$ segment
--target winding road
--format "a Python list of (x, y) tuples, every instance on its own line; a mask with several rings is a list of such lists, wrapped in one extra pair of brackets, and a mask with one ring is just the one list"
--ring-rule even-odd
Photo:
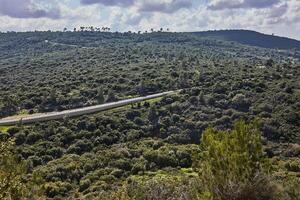
[(32, 115), (28, 115), (21, 118), (20, 117), (12, 118), (8, 118), (0, 119), (0, 126), (8, 126), (15, 125), (21, 122), (22, 120), (22, 124), (28, 124), (38, 122), (39, 122), (62, 119), (65, 117), (74, 117), (89, 114), (95, 113), (115, 108), (124, 106), (130, 104), (139, 102), (165, 96), (175, 93), (179, 91), (168, 91), (170, 92), (165, 92), (146, 96), (123, 100), (115, 102), (98, 105), (75, 109), (67, 110), (59, 112), (44, 113)]

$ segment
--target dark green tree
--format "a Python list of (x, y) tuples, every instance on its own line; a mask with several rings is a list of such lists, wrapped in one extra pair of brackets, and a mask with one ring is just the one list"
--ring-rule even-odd
[(113, 91), (111, 90), (109, 90), (108, 93), (107, 97), (106, 102), (112, 102), (117, 100), (117, 99)]
[(157, 125), (158, 121), (158, 116), (159, 118), (156, 107), (155, 106), (151, 106), (148, 114), (148, 119), (153, 125)]
[(103, 104), (105, 100), (104, 95), (103, 89), (101, 88), (100, 87), (97, 91), (97, 94), (96, 99), (98, 103), (99, 104)]

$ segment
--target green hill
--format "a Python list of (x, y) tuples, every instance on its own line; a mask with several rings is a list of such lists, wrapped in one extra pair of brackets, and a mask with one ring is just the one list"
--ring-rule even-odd
[[(290, 48), (298, 42), (285, 43), (281, 38), (244, 31), (217, 32), (183, 33), (157, 32), (144, 34), (97, 32), (48, 32), (0, 33), (0, 117), (58, 111), (76, 108), (172, 90), (184, 89), (177, 94), (91, 115), (26, 125), (19, 124), (14, 127), (0, 127), (0, 141), (10, 138), (14, 140), (16, 145), (0, 143), (0, 164), (0, 184), (14, 173), (12, 187), (22, 177), (22, 183), (30, 182), (33, 172), (41, 176), (45, 183), (43, 195), (50, 199), (60, 200), (67, 199), (99, 199), (118, 200), (113, 193), (125, 200), (122, 196), (138, 194), (136, 200), (155, 199), (183, 200), (195, 190), (200, 190), (208, 199), (212, 199), (205, 191), (213, 191), (212, 188), (200, 188), (211, 185), (221, 186), (225, 184), (234, 191), (225, 194), (233, 194), (237, 191), (244, 191), (252, 195), (255, 191), (269, 193), (263, 186), (270, 186), (263, 181), (274, 180), (278, 184), (282, 194), (288, 195), (281, 199), (299, 199), (300, 175), (299, 163), (300, 149), (300, 64), (297, 59), (300, 51), (287, 49), (283, 51), (273, 49), (283, 43)], [(239, 185), (240, 180), (245, 178), (245, 168), (249, 172), (259, 172), (262, 151), (275, 170), (266, 177), (247, 175), (245, 180), (251, 180), (249, 184)], [(243, 118), (247, 123), (256, 119), (260, 120), (253, 132), (262, 137), (251, 134), (241, 138), (239, 132), (244, 133), (245, 126), (234, 131), (234, 123)], [(193, 154), (209, 150), (215, 155), (200, 155), (198, 162), (193, 159)], [(205, 139), (207, 145), (202, 147), (202, 151), (199, 146), (204, 130), (208, 130)], [(261, 48), (263, 43), (270, 44), (263, 37), (272, 38), (271, 43), (274, 48)], [(205, 163), (208, 174), (198, 173)], [(199, 175), (207, 178), (208, 182), (199, 183)], [(236, 139), (227, 136), (227, 130), (231, 130)], [(269, 198), (235, 198), (222, 199), (271, 199)], [(232, 176), (238, 180), (238, 184), (232, 185)], [(21, 160), (25, 162), (20, 163), (21, 172), (15, 165)], [(205, 177), (215, 172), (214, 178)], [(7, 149), (16, 150), (7, 154)], [(215, 127), (216, 132), (207, 127)], [(260, 35), (252, 38), (251, 34)], [(24, 171), (26, 176), (21, 176)]]
[(245, 30), (221, 30), (217, 31), (213, 31), (197, 32), (193, 33), (204, 37), (208, 37), (216, 39), (236, 42), (247, 45), (262, 47), (266, 48), (283, 49), (300, 49), (300, 41), (293, 39), (271, 35), (263, 34), (255, 31)]

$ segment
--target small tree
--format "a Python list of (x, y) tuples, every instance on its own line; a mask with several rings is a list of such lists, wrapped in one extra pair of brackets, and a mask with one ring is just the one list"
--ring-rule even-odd
[(148, 118), (149, 120), (152, 124), (153, 125), (157, 125), (158, 120), (158, 116), (156, 107), (155, 106), (151, 106), (148, 114)]
[(97, 94), (96, 98), (98, 103), (100, 104), (104, 103), (105, 99), (104, 97), (104, 93), (102, 88), (99, 88), (97, 92)]
[(234, 108), (240, 111), (246, 111), (244, 112), (248, 111), (251, 104), (248, 98), (246, 98), (246, 96), (242, 94), (238, 94), (233, 97), (232, 102)]
[(212, 199), (229, 200), (253, 200), (260, 199), (264, 200), (273, 199), (274, 189), (267, 178), (266, 174), (268, 173), (269, 165), (267, 161), (264, 157), (261, 140), (261, 135), (257, 123), (255, 122), (248, 125), (243, 121), (239, 121), (235, 126), (233, 130), (229, 132), (223, 131), (217, 131), (211, 128), (206, 129), (202, 137), (200, 147), (200, 153), (195, 156), (193, 166), (198, 173), (204, 188), (203, 195)]
[(111, 90), (109, 90), (108, 93), (107, 97), (106, 102), (112, 102), (117, 100), (117, 99), (113, 91)]
[(201, 91), (199, 95), (199, 102), (203, 104), (204, 102), (205, 104), (205, 100), (203, 91)]

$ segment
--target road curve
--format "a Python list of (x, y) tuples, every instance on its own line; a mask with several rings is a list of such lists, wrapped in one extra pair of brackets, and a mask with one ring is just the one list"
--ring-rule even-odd
[(45, 113), (34, 115), (29, 115), (22, 118), (16, 119), (0, 119), (0, 126), (7, 126), (14, 125), (19, 124), (21, 120), (23, 124), (28, 124), (37, 122), (41, 122), (45, 121), (62, 119), (65, 117), (74, 117), (83, 115), (90, 114), (115, 108), (124, 106), (133, 103), (141, 102), (142, 101), (152, 99), (169, 95), (174, 93), (177, 91), (168, 91), (170, 92), (165, 92), (151, 95), (124, 100), (119, 101), (115, 102), (92, 106), (82, 108), (74, 109), (58, 112)]

